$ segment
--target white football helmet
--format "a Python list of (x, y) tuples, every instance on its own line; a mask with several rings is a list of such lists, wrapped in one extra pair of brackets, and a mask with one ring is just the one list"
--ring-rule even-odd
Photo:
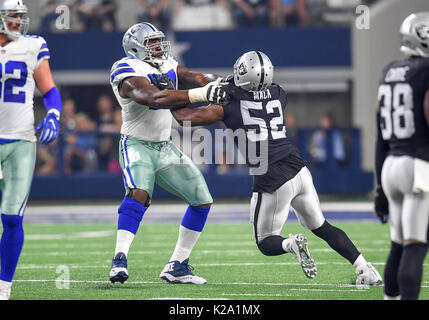
[[(165, 40), (165, 36), (163, 32), (158, 29), (150, 23), (143, 22), (134, 25), (127, 30), (123, 38), (123, 48), (127, 56), (139, 59), (153, 64), (158, 67), (162, 65), (163, 61), (167, 59), (170, 55), (170, 42)], [(148, 44), (149, 40), (159, 39), (159, 42)]]
[[(0, 0), (0, 33), (6, 34), (12, 40), (17, 40), (21, 35), (25, 35), (27, 33), (29, 25), (29, 19), (26, 15), (28, 11), (27, 7), (22, 0)], [(8, 24), (12, 23), (19, 25), (18, 30), (10, 30)], [(22, 14), (21, 18), (10, 17), (9, 14)]]
[(429, 58), (429, 12), (418, 12), (410, 15), (404, 20), (400, 28), (401, 42), (401, 51), (405, 54), (409, 56), (419, 56)]
[(234, 84), (248, 91), (262, 91), (272, 84), (274, 68), (270, 60), (267, 55), (259, 51), (251, 51), (244, 54), (238, 59), (234, 65)]

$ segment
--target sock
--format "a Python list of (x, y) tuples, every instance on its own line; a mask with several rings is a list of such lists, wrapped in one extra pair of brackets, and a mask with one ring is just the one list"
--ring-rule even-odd
[(128, 197), (124, 197), (124, 199), (120, 206), (118, 210), (118, 220), (116, 246), (115, 251), (115, 255), (119, 252), (123, 252), (127, 256), (130, 247), (136, 233), (137, 233), (139, 226), (144, 214), (147, 209), (144, 205), (137, 201)]
[(291, 248), (292, 244), (294, 240), (293, 238), (287, 238), (285, 239), (284, 239), (282, 243), (282, 247), (284, 251), (290, 253), (294, 253)]
[(182, 262), (189, 257), (191, 252), (197, 241), (201, 233), (202, 232), (192, 230), (185, 227), (181, 225), (179, 229), (179, 234), (177, 243), (174, 251), (169, 261), (176, 261)]
[(401, 296), (400, 295), (398, 296), (391, 296), (384, 294), (384, 300), (401, 300)]
[(189, 205), (182, 220), (181, 225), (179, 229), (179, 235), (177, 243), (174, 251), (169, 261), (176, 261), (182, 262), (189, 257), (191, 252), (197, 241), (204, 227), (210, 208), (203, 208), (191, 206)]
[(398, 278), (399, 286), (400, 290), (401, 300), (417, 300), (418, 298), (421, 287), (421, 283), (423, 271), (423, 263), (428, 249), (428, 245), (424, 243), (415, 243), (408, 245), (404, 246), (398, 272)]
[(352, 264), (353, 264), (360, 255), (360, 253), (344, 231), (336, 227), (331, 225), (325, 220), (322, 226), (318, 228), (311, 231), (317, 236), (321, 238), (327, 242), (330, 247), (346, 259)]
[(353, 265), (356, 269), (361, 266), (364, 265), (368, 264), (367, 263), (366, 259), (364, 258), (362, 254), (360, 254), (357, 258), (353, 264)]
[(118, 230), (117, 232), (116, 245), (115, 252), (115, 256), (120, 252), (124, 253), (126, 257), (127, 256), (128, 256), (129, 249), (132, 243), (135, 236), (135, 234), (126, 230)]
[(1, 263), (0, 280), (8, 282), (12, 282), (24, 241), (24, 234), (22, 222), (23, 222), (23, 216), (1, 214), (1, 218), (3, 226), (3, 233), (1, 238), (0, 247), (0, 259)]
[(384, 292), (386, 296), (391, 297), (396, 297), (400, 295), (398, 280), (398, 271), (401, 260), (403, 250), (403, 246), (399, 244), (392, 241), (390, 250), (389, 255), (387, 259), (384, 271)]
[(203, 208), (192, 206), (188, 206), (187, 210), (182, 220), (181, 225), (191, 230), (201, 232), (205, 225), (210, 208)]

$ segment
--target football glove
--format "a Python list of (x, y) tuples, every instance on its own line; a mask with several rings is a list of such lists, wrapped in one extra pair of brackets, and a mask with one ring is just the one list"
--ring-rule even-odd
[(154, 74), (156, 73), (149, 75), (149, 77), (151, 80), (152, 84), (158, 88), (160, 90), (175, 90), (176, 88), (176, 84), (173, 79), (171, 79), (168, 75), (164, 74)]
[(224, 90), (223, 85), (220, 84), (216, 85), (210, 85), (207, 91), (207, 101), (211, 103), (221, 105), (225, 105), (229, 103), (230, 99), (230, 97), (226, 91)]
[(219, 81), (223, 84), (229, 84), (229, 83), (234, 77), (234, 75), (233, 74), (229, 74), (231, 75), (227, 75), (226, 77), (221, 78), (221, 81)]
[(375, 201), (375, 213), (381, 222), (383, 224), (387, 223), (388, 219), (389, 209), (388, 201), (386, 196), (381, 186), (377, 186), (376, 190)]
[(44, 119), (39, 123), (35, 130), (36, 133), (42, 130), (42, 132), (39, 139), (42, 144), (48, 144), (55, 140), (57, 138), (59, 130), (59, 115), (55, 114), (55, 112), (48, 112)]

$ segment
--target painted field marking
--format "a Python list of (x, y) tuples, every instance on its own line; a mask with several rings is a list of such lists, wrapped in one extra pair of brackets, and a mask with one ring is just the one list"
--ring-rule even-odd
[[(261, 255), (258, 249), (248, 249), (250, 250), (243, 249), (239, 249), (235, 250), (233, 249), (231, 250), (200, 250), (193, 253), (195, 255), (219, 254), (230, 255), (243, 254), (255, 256), (256, 255)], [(82, 251), (69, 251), (67, 252), (61, 251), (44, 252), (43, 255), (59, 256), (82, 255)], [(163, 255), (167, 253), (157, 250), (137, 250), (132, 252), (133, 255), (137, 254), (148, 255)], [(319, 252), (322, 253), (330, 253), (337, 254), (331, 249), (311, 249), (311, 253)], [(388, 251), (388, 249), (371, 249), (361, 248), (362, 251), (367, 252), (381, 252)], [(91, 256), (98, 255), (109, 255), (112, 253), (105, 251), (91, 251)], [(24, 252), (20, 255), (25, 256), (40, 256), (42, 253), (34, 252)]]
[(67, 234), (29, 234), (25, 236), (26, 241), (27, 240), (49, 240), (70, 239), (94, 238), (99, 238), (108, 237), (113, 235), (117, 232), (110, 230), (108, 231), (96, 231), (82, 232)]
[[(275, 263), (271, 262), (251, 262), (247, 263), (223, 263), (201, 264), (196, 264), (192, 266), (197, 267), (228, 267), (259, 266), (296, 266), (300, 264), (297, 262), (279, 262)], [(43, 265), (35, 264), (21, 264), (23, 265), (18, 265), (18, 269), (46, 269), (57, 268), (58, 264), (47, 264)], [(93, 265), (89, 265), (71, 264), (67, 266), (70, 268), (83, 268), (81, 269), (90, 268), (110, 268), (111, 260), (107, 260), (105, 265), (99, 265), (97, 266)], [(317, 262), (318, 265), (332, 265), (330, 264), (339, 265), (351, 265), (347, 262)], [(158, 268), (163, 267), (160, 265), (145, 265), (144, 268)], [(372, 262), (373, 265), (379, 265), (381, 266), (385, 264), (385, 262)], [(145, 262), (143, 259), (132, 260), (134, 263)], [(424, 264), (424, 266), (428, 266), (429, 264)]]

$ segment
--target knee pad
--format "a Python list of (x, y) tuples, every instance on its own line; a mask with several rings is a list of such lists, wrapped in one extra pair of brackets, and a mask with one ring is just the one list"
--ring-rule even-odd
[(264, 255), (269, 256), (274, 256), (284, 254), (285, 252), (282, 246), (282, 243), (285, 238), (282, 237), (278, 235), (273, 235), (265, 238), (260, 242), (256, 242), (259, 249)]
[(147, 209), (143, 204), (126, 196), (120, 206), (118, 210), (119, 217), (118, 222), (118, 229), (127, 230), (135, 234), (142, 219), (144, 214)]
[(4, 232), (19, 232), (22, 230), (23, 222), (23, 216), (2, 214), (1, 217)]

